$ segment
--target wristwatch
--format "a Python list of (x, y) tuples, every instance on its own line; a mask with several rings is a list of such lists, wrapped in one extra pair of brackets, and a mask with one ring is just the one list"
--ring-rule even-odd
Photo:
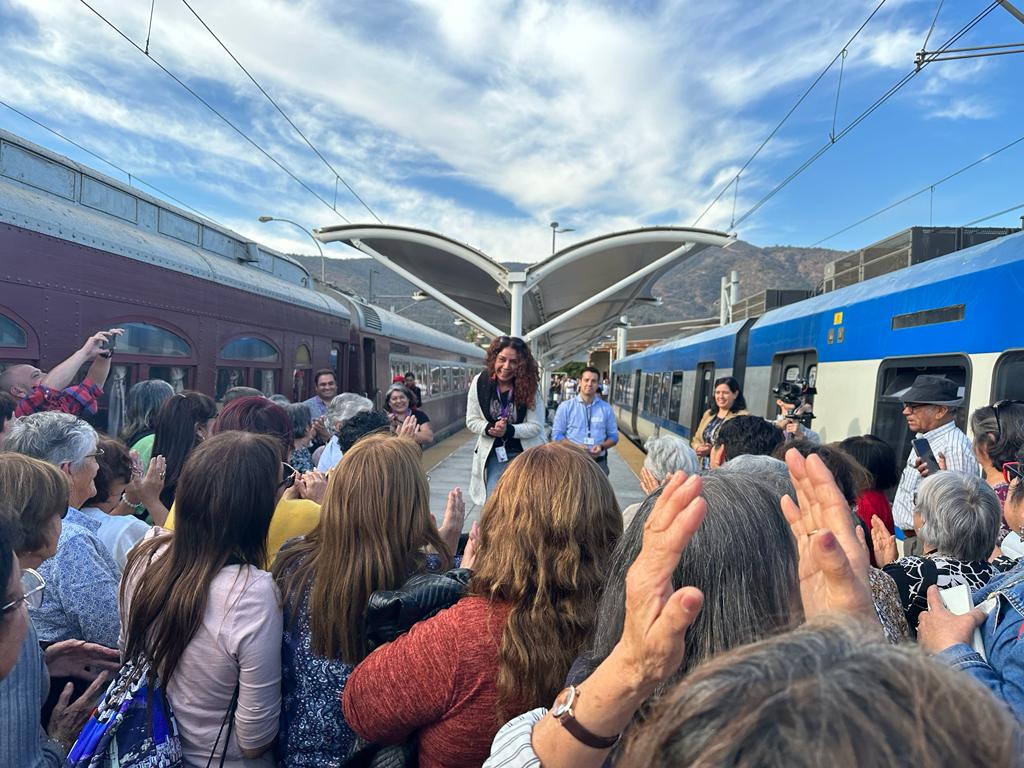
[(577, 721), (572, 708), (580, 694), (580, 689), (572, 684), (558, 693), (551, 711), (553, 715), (559, 722), (576, 740), (589, 747), (596, 749), (608, 749), (616, 745), (621, 737), (621, 733), (610, 737), (596, 735)]

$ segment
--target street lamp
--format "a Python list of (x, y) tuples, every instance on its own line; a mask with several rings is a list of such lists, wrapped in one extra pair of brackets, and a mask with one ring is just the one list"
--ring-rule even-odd
[(553, 220), (549, 225), (552, 230), (552, 256), (556, 250), (556, 235), (560, 233), (573, 232), (576, 230), (572, 228), (559, 228), (559, 222)]
[(262, 223), (267, 223), (273, 221), (277, 221), (291, 224), (304, 232), (313, 240), (320, 254), (321, 260), (321, 283), (326, 284), (325, 273), (325, 256), (323, 250), (319, 241), (314, 237), (310, 231), (301, 225), (289, 219), (274, 217), (266, 215), (258, 216), (258, 221)]

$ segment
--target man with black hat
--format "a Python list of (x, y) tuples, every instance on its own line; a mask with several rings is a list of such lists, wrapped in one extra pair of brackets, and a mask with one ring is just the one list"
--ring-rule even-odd
[[(946, 469), (976, 476), (981, 472), (970, 440), (955, 424), (955, 415), (963, 400), (956, 383), (942, 376), (925, 374), (917, 376), (911, 387), (893, 395), (903, 400), (903, 414), (911, 431), (915, 433), (915, 437), (927, 439), (935, 457), (943, 457)], [(895, 525), (909, 538), (916, 536), (913, 526), (914, 498), (924, 473), (923, 462), (912, 448), (894, 498), (892, 508)]]

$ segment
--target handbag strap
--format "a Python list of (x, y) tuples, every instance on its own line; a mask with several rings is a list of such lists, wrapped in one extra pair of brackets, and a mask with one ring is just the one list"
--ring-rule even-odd
[(216, 739), (206, 765), (206, 768), (210, 768), (222, 735), (227, 725), (227, 735), (221, 755), (219, 766), (223, 768), (233, 729), (234, 716), (237, 706), (239, 694), (239, 681), (236, 684), (231, 701), (223, 719)]

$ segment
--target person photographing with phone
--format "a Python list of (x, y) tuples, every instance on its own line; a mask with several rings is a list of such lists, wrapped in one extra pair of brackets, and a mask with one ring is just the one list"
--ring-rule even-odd
[[(917, 536), (914, 524), (914, 496), (923, 478), (938, 471), (941, 458), (945, 469), (979, 477), (981, 471), (970, 440), (955, 424), (956, 415), (964, 400), (956, 383), (942, 376), (925, 374), (917, 376), (910, 388), (894, 394), (903, 401), (903, 414), (911, 431), (915, 434), (915, 439), (893, 501), (892, 512), (897, 531), (902, 531), (904, 539), (913, 539)], [(905, 546), (905, 554), (911, 554), (914, 545)]]
[(607, 450), (619, 443), (615, 415), (609, 403), (596, 397), (601, 375), (596, 367), (588, 366), (582, 370), (579, 381), (579, 395), (560, 404), (555, 415), (552, 430), (552, 441), (567, 441), (584, 449), (595, 461), (603, 472), (609, 475)]
[[(99, 331), (89, 338), (80, 349), (48, 372), (43, 372), (39, 368), (25, 364), (10, 366), (0, 374), (0, 391), (9, 393), (19, 400), (14, 416), (19, 417), (42, 411), (57, 411), (77, 415), (84, 411), (93, 414), (97, 413), (97, 402), (103, 393), (103, 387), (109, 374), (117, 337), (124, 333), (123, 329), (113, 328), (106, 331)], [(71, 382), (80, 368), (87, 363), (91, 364), (81, 384), (72, 386)]]

